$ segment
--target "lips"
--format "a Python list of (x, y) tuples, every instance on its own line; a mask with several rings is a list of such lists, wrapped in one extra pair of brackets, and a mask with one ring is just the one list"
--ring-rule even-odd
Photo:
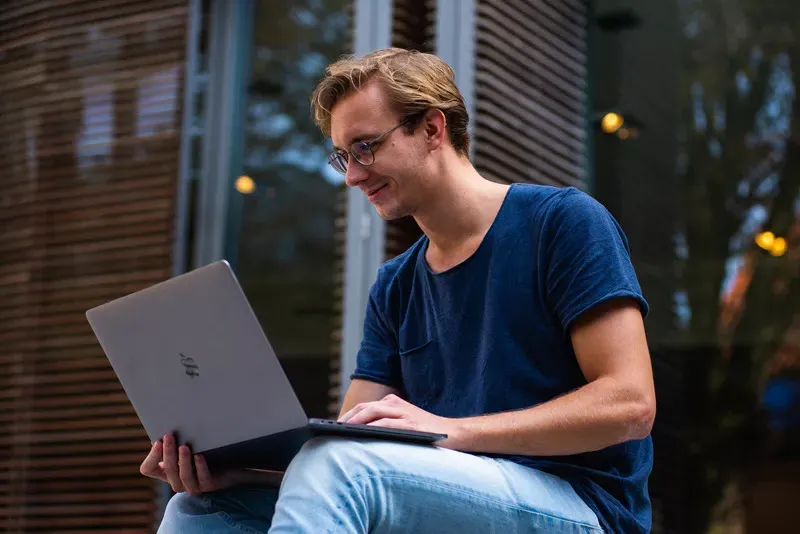
[(365, 192), (369, 200), (371, 201), (377, 197), (385, 188), (388, 184), (384, 184), (382, 185), (374, 188)]

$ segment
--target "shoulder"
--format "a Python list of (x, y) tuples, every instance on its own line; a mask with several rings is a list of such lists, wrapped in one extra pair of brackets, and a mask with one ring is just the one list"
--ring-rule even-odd
[(568, 187), (560, 190), (552, 209), (554, 215), (572, 217), (590, 217), (599, 215), (606, 216), (610, 215), (604, 206), (592, 196), (585, 192), (573, 187)]
[(572, 214), (582, 216), (599, 208), (603, 209), (601, 205), (588, 194), (574, 187), (559, 187), (531, 184), (523, 184), (513, 184), (509, 196), (511, 210), (515, 212), (515, 218), (528, 218), (536, 227), (540, 227), (550, 220)]
[(588, 194), (574, 187), (559, 187), (529, 184), (514, 184), (513, 193), (517, 200), (517, 204), (533, 212), (544, 216), (563, 215), (584, 215), (599, 211), (605, 213), (605, 209), (598, 201)]
[(542, 239), (549, 240), (565, 237), (563, 233), (578, 226), (591, 226), (598, 223), (604, 226), (615, 226), (615, 222), (604, 206), (590, 195), (574, 187), (559, 187), (528, 184), (514, 184), (509, 194), (509, 209), (512, 213), (511, 220), (523, 223), (528, 230)]
[(539, 194), (540, 198), (536, 211), (536, 225), (543, 233), (545, 237), (550, 239), (571, 241), (575, 239), (585, 238), (587, 233), (592, 235), (605, 234), (610, 234), (621, 239), (627, 246), (627, 240), (622, 229), (616, 220), (603, 204), (587, 193), (574, 187), (550, 188), (546, 195)]

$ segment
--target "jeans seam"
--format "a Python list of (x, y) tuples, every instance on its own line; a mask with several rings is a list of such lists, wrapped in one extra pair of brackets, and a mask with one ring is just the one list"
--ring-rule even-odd
[[(344, 521), (343, 514), (339, 513), (335, 525), (326, 532), (326, 534), (335, 534), (340, 531)], [(348, 489), (353, 493), (358, 483), (364, 480), (369, 477), (361, 477), (357, 476), (347, 481)], [(337, 511), (340, 512), (342, 511), (342, 507), (337, 505)], [(365, 488), (362, 488), (362, 495), (366, 492)], [(359, 484), (363, 487), (365, 484)]]
[(212, 505), (211, 500), (205, 495), (201, 495), (201, 501), (206, 509), (207, 515), (217, 514), (229, 526), (247, 534), (263, 534), (263, 533), (248, 526), (242, 524), (238, 522), (228, 513), (218, 509)]
[(354, 477), (353, 482), (375, 479), (394, 479), (406, 481), (413, 483), (424, 484), (438, 488), (462, 493), (507, 508), (524, 512), (533, 515), (587, 528), (593, 531), (603, 533), (602, 528), (585, 522), (556, 516), (537, 510), (530, 509), (520, 506), (503, 502), (462, 486), (445, 484), (437, 480), (418, 476), (415, 478), (409, 475), (396, 474), (392, 473), (380, 473), (372, 475), (363, 475)]

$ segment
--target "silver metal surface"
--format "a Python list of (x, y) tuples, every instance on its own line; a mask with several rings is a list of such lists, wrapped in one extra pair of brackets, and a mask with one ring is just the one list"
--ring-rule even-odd
[(167, 433), (177, 433), (181, 441), (191, 443), (193, 450), (199, 452), (305, 426), (308, 420), (274, 352), (227, 262), (217, 262), (87, 311), (86, 316), (151, 440), (157, 440)]

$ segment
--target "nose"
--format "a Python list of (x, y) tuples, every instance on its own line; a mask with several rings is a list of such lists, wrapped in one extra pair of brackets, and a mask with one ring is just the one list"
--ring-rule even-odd
[(361, 164), (351, 157), (348, 163), (347, 171), (345, 175), (345, 182), (348, 187), (356, 187), (363, 182), (369, 177), (369, 173), (365, 166)]

